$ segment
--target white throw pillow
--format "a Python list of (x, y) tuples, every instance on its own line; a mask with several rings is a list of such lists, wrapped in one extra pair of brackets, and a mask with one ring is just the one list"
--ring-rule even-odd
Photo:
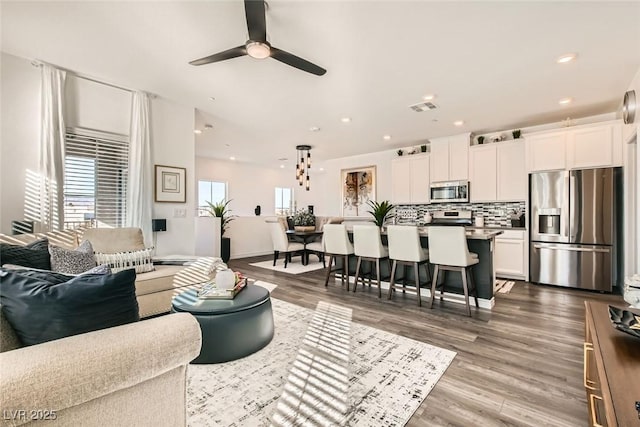
[(105, 264), (110, 266), (113, 273), (128, 269), (134, 268), (137, 273), (143, 273), (153, 271), (155, 270), (152, 261), (152, 255), (154, 248), (146, 248), (146, 249), (134, 251), (114, 253), (94, 253), (97, 264)]

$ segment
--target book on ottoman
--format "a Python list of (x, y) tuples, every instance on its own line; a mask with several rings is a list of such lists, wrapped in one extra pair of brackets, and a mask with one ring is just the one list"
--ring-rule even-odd
[(203, 299), (212, 299), (229, 300), (234, 299), (236, 295), (242, 291), (247, 285), (247, 278), (243, 278), (243, 279), (237, 282), (234, 288), (228, 289), (221, 289), (217, 288), (214, 281), (205, 282), (202, 287), (198, 292), (198, 298)]

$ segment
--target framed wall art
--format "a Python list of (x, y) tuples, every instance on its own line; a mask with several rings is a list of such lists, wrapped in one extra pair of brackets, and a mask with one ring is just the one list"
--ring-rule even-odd
[(376, 197), (376, 166), (367, 166), (355, 168), (345, 169), (341, 170), (342, 217), (353, 217), (368, 216), (368, 210), (371, 208), (366, 204), (370, 200), (375, 201)]
[(180, 203), (186, 203), (186, 169), (184, 168), (160, 165), (155, 165), (155, 202)]

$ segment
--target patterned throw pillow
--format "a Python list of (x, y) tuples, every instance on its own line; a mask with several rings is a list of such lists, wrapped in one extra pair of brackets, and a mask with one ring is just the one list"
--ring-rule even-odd
[(33, 242), (25, 246), (0, 243), (0, 260), (2, 264), (12, 264), (32, 268), (47, 270), (51, 269), (49, 249), (48, 251), (49, 241), (45, 238)]
[(71, 250), (59, 247), (53, 245), (49, 245), (49, 251), (51, 255), (51, 270), (59, 273), (76, 275), (83, 273), (96, 267), (96, 262), (94, 258), (92, 245), (89, 241), (85, 240), (75, 250)]
[(104, 264), (109, 265), (113, 273), (128, 269), (135, 269), (136, 273), (143, 273), (153, 271), (155, 270), (152, 261), (152, 255), (154, 248), (148, 248), (146, 249), (128, 252), (110, 253), (95, 253), (95, 259), (98, 264)]
[[(91, 269), (79, 274), (67, 274), (71, 278), (79, 275), (94, 274), (100, 274), (104, 275), (113, 273), (108, 265), (99, 265)], [(48, 270), (36, 269), (17, 265), (9, 264), (2, 265), (2, 269), (13, 270), (26, 270), (40, 272), (52, 272)]]

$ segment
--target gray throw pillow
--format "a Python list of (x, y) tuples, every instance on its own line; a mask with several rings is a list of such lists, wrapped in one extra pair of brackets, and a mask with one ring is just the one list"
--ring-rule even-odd
[(55, 272), (66, 274), (80, 274), (97, 266), (96, 265), (92, 246), (90, 242), (85, 239), (75, 250), (71, 250), (49, 244), (49, 250), (51, 257), (51, 270)]

